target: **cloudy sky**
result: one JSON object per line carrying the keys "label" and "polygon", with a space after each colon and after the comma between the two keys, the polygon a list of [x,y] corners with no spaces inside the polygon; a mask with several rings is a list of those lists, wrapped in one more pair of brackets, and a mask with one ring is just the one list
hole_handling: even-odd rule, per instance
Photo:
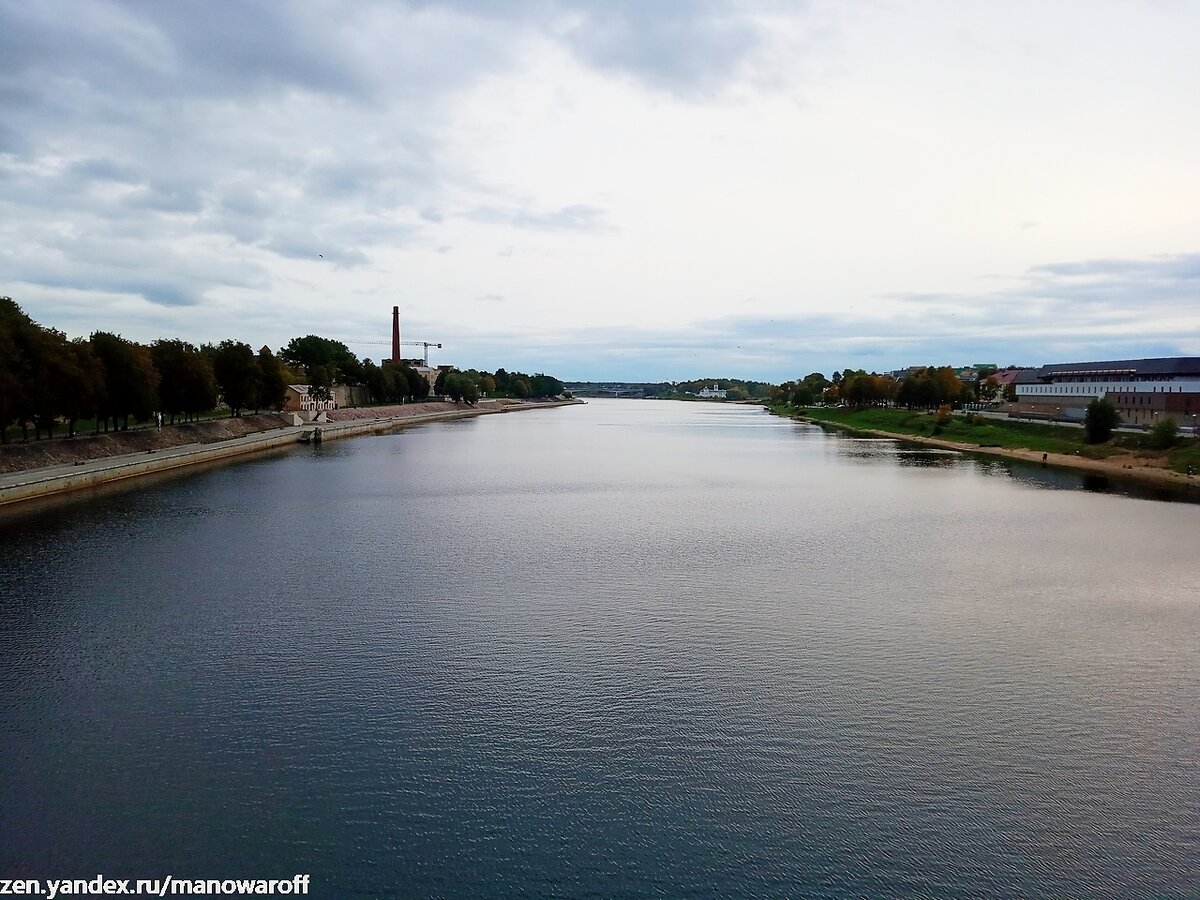
{"label": "cloudy sky", "polygon": [[230,337],[274,348],[308,332],[343,339],[361,356],[384,356],[392,307],[401,307],[405,338],[445,342],[435,362],[553,372],[566,379],[658,380],[727,375],[773,380],[849,366],[883,370],[916,363],[1024,363],[1200,352],[1200,4],[1186,0],[686,0],[449,0],[442,2],[171,0],[0,0],[0,293],[14,297],[35,319],[77,336],[102,328],[141,340],[177,335],[198,343]]}

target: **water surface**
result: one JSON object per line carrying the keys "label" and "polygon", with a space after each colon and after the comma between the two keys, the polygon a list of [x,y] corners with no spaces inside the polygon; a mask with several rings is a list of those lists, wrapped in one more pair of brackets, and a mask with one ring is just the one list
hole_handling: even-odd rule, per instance
{"label": "water surface", "polygon": [[1079,476],[826,433],[743,406],[596,400],[586,406],[495,416],[328,444],[0,517],[0,877],[282,877],[311,872],[314,896],[699,896],[1195,897],[1200,879],[1200,569],[1200,507],[1087,491]]}

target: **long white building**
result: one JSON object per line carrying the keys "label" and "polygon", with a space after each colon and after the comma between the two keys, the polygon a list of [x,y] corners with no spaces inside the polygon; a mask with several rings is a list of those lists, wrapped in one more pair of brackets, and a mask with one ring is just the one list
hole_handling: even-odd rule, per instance
{"label": "long white building", "polygon": [[1182,425],[1195,426],[1195,416],[1200,415],[1200,357],[1163,358],[1054,364],[1020,373],[1015,382],[1018,402],[1032,404],[1078,418],[1092,399],[1106,397],[1117,406],[1125,420],[1134,424],[1151,424],[1161,418],[1173,417]]}

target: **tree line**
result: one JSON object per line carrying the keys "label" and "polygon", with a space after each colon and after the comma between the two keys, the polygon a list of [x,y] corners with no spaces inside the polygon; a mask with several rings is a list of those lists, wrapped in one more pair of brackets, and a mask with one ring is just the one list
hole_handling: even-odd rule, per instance
{"label": "tree line", "polygon": [[483,396],[522,399],[531,399],[561,396],[566,392],[562,381],[555,377],[541,373],[530,375],[520,372],[509,372],[501,367],[493,373],[472,369],[462,371],[452,370],[440,372],[435,385],[435,392],[449,396],[453,400],[473,405]]}
{"label": "tree line", "polygon": [[714,385],[718,388],[726,391],[726,399],[731,400],[762,399],[768,398],[774,386],[769,383],[726,378],[702,378],[658,385],[655,391],[647,391],[647,396],[656,396],[664,399],[699,394],[699,392]]}
{"label": "tree line", "polygon": [[[764,399],[769,398],[774,387],[771,383],[738,379],[709,377],[675,382],[622,382],[624,387],[636,390],[640,389],[644,397],[662,399],[684,399],[697,395],[701,391],[714,385],[726,391],[726,400]],[[579,390],[596,392],[608,383],[602,382],[578,382]]]}
{"label": "tree line", "polygon": [[[10,297],[0,297],[0,442],[7,442],[10,427],[20,427],[22,439],[52,437],[63,424],[68,436],[75,436],[79,422],[94,421],[94,431],[125,430],[132,422],[146,422],[161,413],[168,424],[192,421],[224,404],[235,417],[247,411],[282,410],[289,384],[306,383],[314,399],[330,400],[334,385],[364,385],[372,403],[400,403],[425,400],[432,390],[426,378],[410,366],[388,360],[378,366],[369,359],[359,360],[343,342],[314,335],[294,338],[276,354],[266,345],[255,352],[249,344],[231,339],[197,346],[179,339],[160,339],[146,345],[100,330],[85,338],[69,339],[64,332],[35,323]],[[442,372],[434,391],[474,404],[481,394],[526,398],[563,394],[562,382],[550,376],[506,372],[502,367],[493,374],[474,370]]]}
{"label": "tree line", "polygon": [[981,370],[976,379],[963,381],[951,366],[928,366],[911,370],[905,377],[898,379],[890,375],[851,369],[834,372],[831,379],[826,379],[822,373],[813,373],[800,380],[785,382],[773,391],[771,398],[774,403],[809,406],[819,402],[859,407],[876,406],[896,406],[911,409],[931,409],[994,397],[996,388],[987,379],[995,370]]}
{"label": "tree line", "polygon": [[10,297],[0,297],[0,441],[7,441],[9,427],[19,426],[25,441],[32,426],[35,438],[52,437],[62,423],[73,437],[81,420],[93,420],[95,431],[124,430],[133,422],[147,421],[160,412],[168,422],[191,421],[216,407],[221,398],[235,416],[247,409],[281,409],[291,371],[267,346],[255,353],[249,345],[232,340],[198,346],[176,339],[161,339],[145,345],[109,332],[96,331],[88,338],[68,339],[64,332],[35,323]]}

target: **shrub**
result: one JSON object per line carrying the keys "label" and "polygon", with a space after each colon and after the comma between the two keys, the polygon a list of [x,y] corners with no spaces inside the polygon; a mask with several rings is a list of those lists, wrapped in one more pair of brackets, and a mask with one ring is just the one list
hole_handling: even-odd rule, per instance
{"label": "shrub", "polygon": [[1096,398],[1089,403],[1084,419],[1085,441],[1090,444],[1104,443],[1110,439],[1114,430],[1121,421],[1120,413],[1112,402],[1105,398]]}
{"label": "shrub", "polygon": [[1148,444],[1151,448],[1159,450],[1169,449],[1177,443],[1179,430],[1176,421],[1172,418],[1166,418],[1157,422],[1150,428],[1148,436]]}

